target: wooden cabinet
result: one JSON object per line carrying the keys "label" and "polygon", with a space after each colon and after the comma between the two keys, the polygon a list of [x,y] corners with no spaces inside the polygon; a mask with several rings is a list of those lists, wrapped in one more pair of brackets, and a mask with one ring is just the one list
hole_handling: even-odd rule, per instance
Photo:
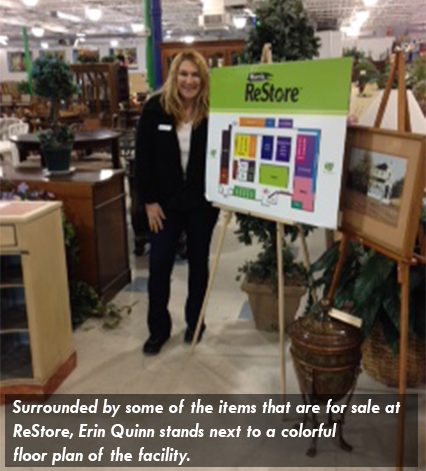
{"label": "wooden cabinet", "polygon": [[69,66],[74,74],[78,89],[79,101],[85,105],[88,109],[89,117],[100,119],[102,125],[109,127],[113,126],[115,117],[118,116],[120,103],[129,103],[129,88],[128,69],[117,64],[106,63],[104,64],[77,64]]}
{"label": "wooden cabinet", "polygon": [[76,357],[71,340],[71,319],[61,213],[61,204],[57,202],[1,202],[0,207],[0,288],[1,303],[0,318],[0,386],[1,402],[4,402],[5,394],[29,394],[46,395],[51,394],[76,366]]}
{"label": "wooden cabinet", "polygon": [[174,57],[182,51],[191,49],[197,51],[204,56],[210,68],[235,65],[239,64],[241,60],[241,54],[245,45],[245,40],[233,40],[230,41],[195,42],[189,45],[187,45],[181,42],[169,43],[163,43],[159,45],[161,55],[163,80],[166,80],[169,68]]}
{"label": "wooden cabinet", "polygon": [[77,171],[70,175],[47,178],[43,171],[38,169],[4,169],[3,175],[4,179],[18,183],[25,182],[30,188],[50,192],[59,200],[63,201],[66,215],[75,228],[80,247],[80,260],[78,270],[80,279],[90,284],[104,299],[108,301],[125,286],[131,281],[131,274],[129,263],[125,202],[124,175],[124,170]]}

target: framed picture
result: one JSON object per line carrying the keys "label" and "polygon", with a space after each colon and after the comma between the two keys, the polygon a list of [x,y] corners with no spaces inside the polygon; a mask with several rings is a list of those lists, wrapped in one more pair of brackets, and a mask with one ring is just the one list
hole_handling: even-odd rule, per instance
{"label": "framed picture", "polygon": [[403,258],[412,258],[416,236],[418,231],[423,192],[425,184],[425,158],[426,136],[364,127],[350,127],[347,134],[341,203],[342,218],[340,228],[359,236]]}
{"label": "framed picture", "polygon": [[115,62],[117,60],[117,56],[122,55],[124,56],[126,64],[127,65],[129,69],[137,69],[138,67],[137,54],[137,49],[136,47],[134,48],[117,48],[111,49],[109,50],[110,56],[114,58]]}
{"label": "framed picture", "polygon": [[66,56],[65,50],[40,50],[39,57],[42,58],[46,57],[55,58],[65,62]]}
{"label": "framed picture", "polygon": [[[25,52],[17,51],[11,51],[13,52],[8,52],[8,66],[9,72],[25,72]],[[30,61],[32,61],[32,53],[30,50]]]}
{"label": "framed picture", "polygon": [[84,64],[85,63],[96,63],[100,62],[100,57],[99,50],[97,49],[74,49],[73,52],[73,61],[75,64],[80,63]]}

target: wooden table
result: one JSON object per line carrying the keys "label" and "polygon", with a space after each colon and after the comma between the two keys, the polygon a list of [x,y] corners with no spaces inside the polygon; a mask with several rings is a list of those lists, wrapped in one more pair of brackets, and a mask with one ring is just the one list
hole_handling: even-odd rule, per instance
{"label": "wooden table", "polygon": [[[113,168],[117,169],[121,168],[120,159],[119,139],[121,135],[121,132],[109,130],[98,130],[96,131],[76,132],[73,147],[75,150],[104,148],[110,146],[112,156]],[[11,136],[10,140],[16,144],[18,148],[20,156],[20,161],[26,160],[29,151],[40,151],[40,145],[39,138],[37,133],[32,133],[30,134],[23,134],[16,136]]]}
{"label": "wooden table", "polygon": [[80,246],[80,261],[78,269],[80,279],[90,284],[105,300],[109,300],[132,280],[129,262],[124,183],[124,170],[77,171],[69,176],[53,177],[46,177],[44,172],[40,169],[20,169],[3,168],[3,180],[8,180],[17,183],[26,182],[31,189],[42,190],[53,193],[57,199],[63,201],[65,212],[70,221],[74,225]]}

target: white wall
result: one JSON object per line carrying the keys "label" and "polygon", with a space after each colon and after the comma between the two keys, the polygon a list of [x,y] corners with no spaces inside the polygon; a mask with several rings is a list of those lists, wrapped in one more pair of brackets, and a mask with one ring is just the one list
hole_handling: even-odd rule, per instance
{"label": "white wall", "polygon": [[360,38],[347,38],[342,41],[342,48],[350,48],[355,47],[359,50],[363,51],[367,56],[371,56],[372,60],[378,60],[383,59],[383,55],[386,54],[386,56],[390,53],[392,45],[396,37],[390,36],[384,37]]}
{"label": "white wall", "polygon": [[319,59],[332,58],[337,58],[342,56],[342,33],[339,31],[323,31],[321,32],[316,32],[315,35],[320,38],[321,44],[319,52]]}
{"label": "white wall", "polygon": [[[23,48],[0,48],[0,82],[7,81],[15,81],[19,82],[27,79],[26,73],[17,73],[9,72],[7,57],[7,53],[13,51],[23,51]],[[146,72],[145,43],[145,38],[139,38],[133,41],[122,41],[119,46],[120,48],[133,47],[137,47],[138,65],[138,69],[129,69],[129,74],[138,74]],[[66,54],[66,59],[69,63],[73,63],[73,53],[74,47],[66,46],[51,47],[50,50],[65,50]],[[109,54],[110,44],[101,44],[96,46],[99,50],[101,58]],[[33,56],[33,60],[40,56],[39,55],[40,49],[31,49]]]}

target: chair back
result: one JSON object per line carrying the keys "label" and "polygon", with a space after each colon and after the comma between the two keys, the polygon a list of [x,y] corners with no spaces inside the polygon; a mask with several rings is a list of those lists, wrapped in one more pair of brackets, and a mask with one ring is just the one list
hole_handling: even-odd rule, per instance
{"label": "chair back", "polygon": [[8,136],[9,138],[14,135],[19,135],[28,133],[29,129],[29,124],[23,122],[19,122],[9,126],[8,131]]}
{"label": "chair back", "polygon": [[12,118],[6,117],[4,118],[0,118],[0,141],[4,141],[8,140],[9,136],[8,128],[13,124],[21,123],[19,122],[21,121],[17,118]]}

